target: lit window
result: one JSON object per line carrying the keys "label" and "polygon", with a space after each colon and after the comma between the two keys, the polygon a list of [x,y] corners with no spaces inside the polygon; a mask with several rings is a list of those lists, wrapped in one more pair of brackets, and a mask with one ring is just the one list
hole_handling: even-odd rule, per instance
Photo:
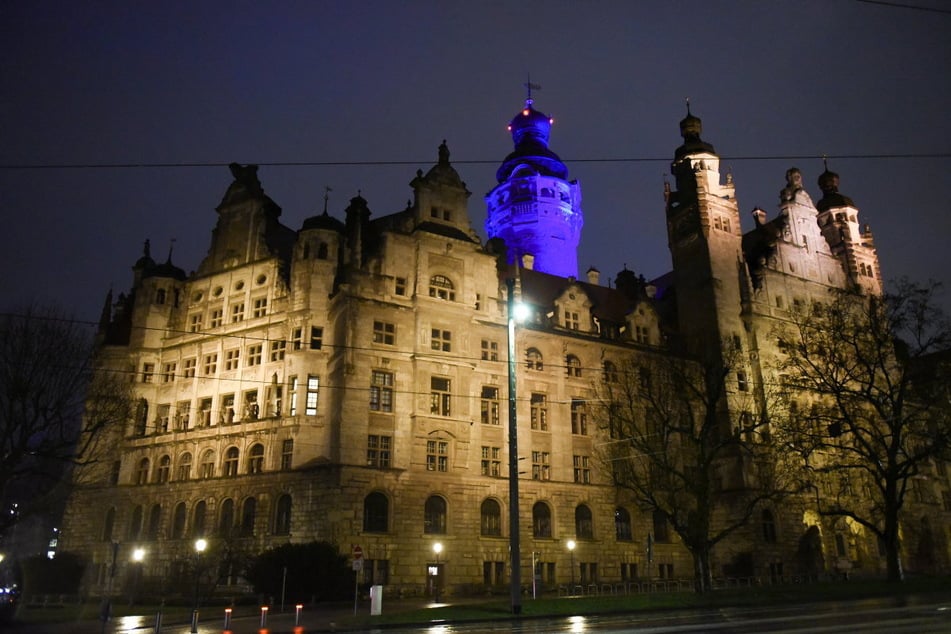
{"label": "lit window", "polygon": [[427,443],[427,471],[448,472],[448,441],[436,440],[429,440]]}
{"label": "lit window", "polygon": [[454,286],[451,280],[445,276],[441,275],[431,276],[429,288],[429,296],[449,301],[455,301],[455,293]]}
{"label": "lit window", "polygon": [[367,452],[367,466],[379,469],[385,469],[390,467],[391,449],[391,437],[384,435],[368,435]]}
{"label": "lit window", "polygon": [[395,341],[395,326],[391,323],[379,321],[373,321],[373,342],[389,345],[393,345]]}
{"label": "lit window", "polygon": [[431,413],[436,415],[445,416],[451,415],[451,382],[449,378],[435,377],[431,377]]}
{"label": "lit window", "polygon": [[305,410],[305,415],[317,415],[317,409],[319,380],[317,376],[309,375],[307,381],[306,391]]}
{"label": "lit window", "polygon": [[392,412],[393,408],[393,373],[374,370],[371,374],[370,399],[369,406],[372,411]]}

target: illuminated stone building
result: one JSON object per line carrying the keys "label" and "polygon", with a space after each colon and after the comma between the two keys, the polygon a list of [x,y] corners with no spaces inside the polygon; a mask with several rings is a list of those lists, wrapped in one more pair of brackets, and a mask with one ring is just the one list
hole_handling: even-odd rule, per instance
{"label": "illuminated stone building", "polygon": [[[690,557],[673,535],[622,498],[595,459],[603,434],[586,407],[596,384],[638,355],[663,354],[669,338],[688,336],[712,346],[733,339],[750,351],[750,366],[736,373],[736,391],[762,380],[764,360],[775,353],[769,325],[787,309],[836,287],[857,286],[880,293],[879,265],[869,230],[859,228],[855,204],[837,191],[838,177],[828,171],[820,177],[824,196],[815,206],[791,169],[776,220],[755,211],[756,227],[744,236],[731,178],[720,175],[718,154],[701,137],[700,120],[689,114],[681,123],[682,145],[675,151],[666,209],[674,271],[650,283],[626,269],[605,284],[595,269],[578,280],[576,251],[582,226],[580,186],[547,144],[551,121],[529,102],[511,123],[515,148],[498,170],[498,185],[486,195],[488,242],[480,241],[466,212],[470,192],[452,164],[444,141],[434,167],[412,179],[413,200],[400,211],[376,216],[361,196],[352,197],[341,221],[325,211],[294,229],[280,224],[281,208],[265,194],[254,166],[231,165],[233,180],[221,200],[207,255],[192,275],[145,254],[134,264],[132,290],[107,304],[101,326],[104,361],[133,375],[139,400],[135,419],[108,439],[98,464],[82,471],[64,521],[61,547],[88,556],[87,591],[121,587],[132,547],[147,544],[146,577],[175,580],[188,570],[194,538],[205,535],[223,568],[222,585],[240,583],[228,562],[283,543],[322,540],[363,547],[365,583],[384,583],[391,592],[425,592],[435,565],[433,543],[442,543],[438,582],[459,591],[506,584],[508,577],[507,386],[505,280],[516,275],[521,299],[534,308],[533,318],[517,330],[523,577],[528,584],[533,559],[541,586],[613,584],[636,579],[691,576]],[[728,550],[753,552],[751,574],[765,575],[792,564],[804,524],[802,507],[772,510],[756,525]],[[118,542],[119,574],[109,581],[114,542]],[[835,553],[837,538],[823,528],[824,548]],[[650,562],[645,550],[649,532],[655,541]],[[564,547],[568,538],[579,542],[573,554]]]}

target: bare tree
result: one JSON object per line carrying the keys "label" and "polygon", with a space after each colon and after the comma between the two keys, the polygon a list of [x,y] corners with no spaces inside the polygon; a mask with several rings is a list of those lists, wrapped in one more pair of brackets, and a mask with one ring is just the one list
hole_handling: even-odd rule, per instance
{"label": "bare tree", "polygon": [[640,509],[663,517],[693,557],[695,588],[700,593],[712,588],[711,552],[717,544],[746,525],[764,501],[781,497],[787,489],[782,484],[782,460],[773,454],[762,392],[738,392],[728,389],[728,378],[734,375],[740,352],[729,349],[706,360],[663,356],[630,364],[615,376],[607,376],[600,390],[601,418],[612,439],[601,456],[618,487],[628,492]]}
{"label": "bare tree", "polygon": [[951,349],[951,326],[935,300],[936,285],[924,287],[903,281],[885,296],[862,296],[841,292],[797,315],[779,335],[788,354],[781,366],[781,381],[793,413],[782,426],[783,441],[802,456],[802,483],[812,491],[820,516],[850,518],[877,536],[886,554],[888,580],[901,581],[904,576],[899,535],[906,500],[914,480],[926,474],[935,459],[947,459],[951,429],[946,377],[943,381],[935,371],[942,358],[936,354]]}
{"label": "bare tree", "polygon": [[[126,423],[131,417],[133,401],[128,377],[98,369],[94,334],[90,326],[69,318],[55,308],[31,307],[20,312],[0,314],[0,499],[5,510],[16,502],[23,513],[42,506],[43,499],[65,481],[68,467],[90,463],[95,459],[97,444],[105,430]],[[3,513],[0,525],[1,532],[18,519],[18,514]]]}

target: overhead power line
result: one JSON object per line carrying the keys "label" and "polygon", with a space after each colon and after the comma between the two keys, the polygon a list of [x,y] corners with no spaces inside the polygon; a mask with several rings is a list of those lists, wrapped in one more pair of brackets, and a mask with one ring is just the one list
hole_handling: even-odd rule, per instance
{"label": "overhead power line", "polygon": [[[231,162],[161,162],[157,163],[137,162],[135,163],[17,163],[0,165],[0,169],[5,170],[93,169],[169,169],[192,168],[216,168],[229,166]],[[837,159],[862,160],[890,160],[951,158],[951,152],[935,152],[933,153],[883,153],[861,154],[812,154],[719,156],[720,161]],[[269,161],[252,163],[262,167],[348,167],[429,165],[434,161],[430,158],[416,161],[404,160],[332,161]],[[667,157],[562,158],[565,163],[631,163],[654,162],[669,163],[673,158]],[[457,165],[499,164],[499,159],[452,160]]]}
{"label": "overhead power line", "polygon": [[856,2],[884,6],[892,8],[896,8],[921,11],[951,15],[951,10],[933,7],[928,7],[919,5],[903,4],[898,2],[883,0],[855,0]]}

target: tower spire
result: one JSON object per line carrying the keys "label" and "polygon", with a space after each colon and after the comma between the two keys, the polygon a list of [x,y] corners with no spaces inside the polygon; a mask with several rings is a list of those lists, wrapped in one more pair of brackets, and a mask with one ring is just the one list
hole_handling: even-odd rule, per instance
{"label": "tower spire", "polygon": [[530,77],[530,72],[527,76],[527,81],[522,85],[526,88],[527,94],[525,102],[525,108],[531,107],[534,101],[532,95],[532,90],[541,90],[541,85],[532,83]]}

